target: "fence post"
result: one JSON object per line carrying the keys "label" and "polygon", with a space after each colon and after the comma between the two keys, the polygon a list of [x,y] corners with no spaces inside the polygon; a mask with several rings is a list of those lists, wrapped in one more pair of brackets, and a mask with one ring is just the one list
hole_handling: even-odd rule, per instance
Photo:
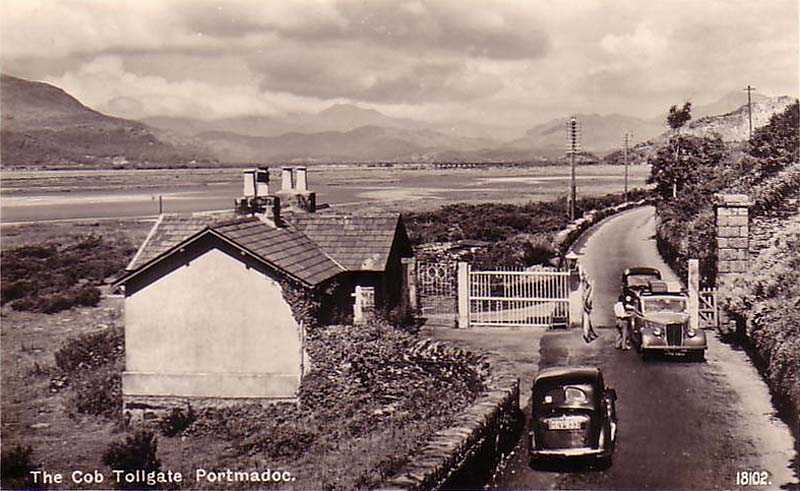
{"label": "fence post", "polygon": [[469,295],[470,279],[469,275],[470,269],[470,265],[465,262],[458,262],[457,280],[458,286],[458,328],[469,328],[469,310],[470,306]]}
{"label": "fence post", "polygon": [[583,285],[580,279],[581,268],[579,264],[575,262],[574,266],[570,266],[569,287],[569,327],[581,327],[583,318],[583,304],[582,300],[583,292]]}
{"label": "fence post", "polygon": [[699,301],[699,281],[700,277],[699,270],[699,259],[689,259],[688,264],[688,286],[689,294],[688,298],[690,318],[690,328],[697,330],[699,329],[699,310],[700,306]]}
{"label": "fence post", "polygon": [[413,258],[403,258],[401,259],[403,271],[403,281],[401,305],[406,306],[413,312],[417,313],[418,309],[417,289],[416,280],[416,259],[412,257]]}

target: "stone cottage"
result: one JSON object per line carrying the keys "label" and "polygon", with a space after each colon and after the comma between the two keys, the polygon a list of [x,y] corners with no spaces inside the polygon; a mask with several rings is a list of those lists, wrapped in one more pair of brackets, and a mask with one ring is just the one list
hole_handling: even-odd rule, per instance
{"label": "stone cottage", "polygon": [[299,295],[318,299],[323,308],[315,321],[353,312],[354,290],[372,287],[377,305],[388,309],[401,302],[403,258],[411,256],[412,252],[402,220],[398,214],[359,215],[316,212],[316,195],[307,189],[306,168],[283,168],[283,189],[271,195],[266,168],[244,172],[244,197],[236,201],[236,212],[183,215],[161,215],[129,265],[126,273],[116,284],[124,289],[126,361],[123,377],[124,409],[136,417],[193,401],[195,405],[229,399],[293,400],[308,363],[303,348],[304,326],[293,300]]}

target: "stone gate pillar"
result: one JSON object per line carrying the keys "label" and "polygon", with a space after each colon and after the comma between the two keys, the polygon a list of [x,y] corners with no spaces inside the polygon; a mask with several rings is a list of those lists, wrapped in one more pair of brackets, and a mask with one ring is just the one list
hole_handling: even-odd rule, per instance
{"label": "stone gate pillar", "polygon": [[[717,266],[716,285],[718,291],[723,291],[730,287],[734,279],[747,272],[749,265],[749,209],[753,204],[748,195],[742,194],[716,194],[715,199],[715,206],[717,246]],[[720,327],[724,330],[729,328],[730,319],[720,310]]]}

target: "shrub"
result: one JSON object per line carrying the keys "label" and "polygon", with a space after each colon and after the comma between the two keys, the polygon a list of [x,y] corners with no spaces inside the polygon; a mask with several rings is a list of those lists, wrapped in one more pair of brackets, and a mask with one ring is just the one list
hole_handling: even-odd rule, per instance
{"label": "shrub", "polygon": [[10,449],[3,449],[0,461],[0,483],[3,489],[39,489],[40,485],[34,483],[31,471],[37,470],[38,466],[34,464],[32,458],[33,452],[31,446],[16,445]]}
{"label": "shrub", "polygon": [[56,366],[65,382],[72,387],[73,393],[69,400],[70,407],[78,413],[85,414],[110,416],[116,413],[122,404],[121,377],[124,361],[124,331],[119,327],[93,333],[88,333],[68,338],[54,354]]}
{"label": "shrub", "polygon": [[118,413],[122,406],[122,386],[121,381],[122,365],[108,364],[95,371],[91,371],[78,377],[71,382],[73,393],[70,399],[70,406],[79,413],[94,415],[112,416]]}
{"label": "shrub", "polygon": [[162,435],[169,437],[175,436],[181,433],[192,425],[197,418],[197,415],[191,406],[187,404],[187,409],[185,412],[179,408],[173,408],[170,414],[162,419],[159,424]]}
{"label": "shrub", "polygon": [[68,338],[60,348],[54,354],[56,365],[59,369],[67,373],[72,373],[78,370],[85,369],[97,368],[120,359],[124,356],[124,331],[120,328],[115,328],[93,333],[88,333]]}
{"label": "shrub", "polygon": [[[141,430],[126,437],[124,441],[112,442],[105,451],[103,455],[103,463],[114,470],[121,470],[127,472],[144,471],[144,473],[160,471],[161,463],[157,456],[157,439],[151,431]],[[140,481],[135,481],[131,483],[121,482],[120,487],[124,489],[156,489],[156,486]]]}
{"label": "shrub", "polygon": [[76,242],[66,245],[47,243],[19,247],[3,253],[3,267],[0,271],[0,303],[11,302],[14,309],[49,313],[53,313],[76,306],[96,306],[100,299],[100,291],[95,287],[103,283],[106,278],[121,271],[134,250],[127,242],[113,243],[96,236],[78,237]]}
{"label": "shrub", "polygon": [[[547,263],[557,253],[551,241],[554,234],[565,227],[569,222],[567,202],[564,198],[548,202],[531,202],[524,205],[517,205],[498,203],[487,203],[474,205],[462,204],[448,205],[434,211],[404,214],[404,220],[408,228],[411,241],[415,244],[471,239],[492,242],[491,246],[467,258],[475,265],[484,268],[518,268]],[[580,198],[576,204],[577,217],[591,210],[602,209],[622,203],[624,199],[623,192],[599,197]],[[650,195],[649,190],[635,189],[629,192],[629,200],[635,201]]]}
{"label": "shrub", "polygon": [[420,321],[416,316],[414,312],[409,305],[398,305],[393,308],[382,313],[382,318],[392,327],[410,332],[417,332],[420,326]]}

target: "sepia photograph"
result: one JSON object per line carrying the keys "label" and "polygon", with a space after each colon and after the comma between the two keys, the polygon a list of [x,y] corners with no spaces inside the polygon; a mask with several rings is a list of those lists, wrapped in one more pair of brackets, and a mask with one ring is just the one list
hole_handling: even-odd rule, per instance
{"label": "sepia photograph", "polygon": [[28,490],[757,490],[800,490],[800,1],[789,0],[0,0],[0,490]]}

